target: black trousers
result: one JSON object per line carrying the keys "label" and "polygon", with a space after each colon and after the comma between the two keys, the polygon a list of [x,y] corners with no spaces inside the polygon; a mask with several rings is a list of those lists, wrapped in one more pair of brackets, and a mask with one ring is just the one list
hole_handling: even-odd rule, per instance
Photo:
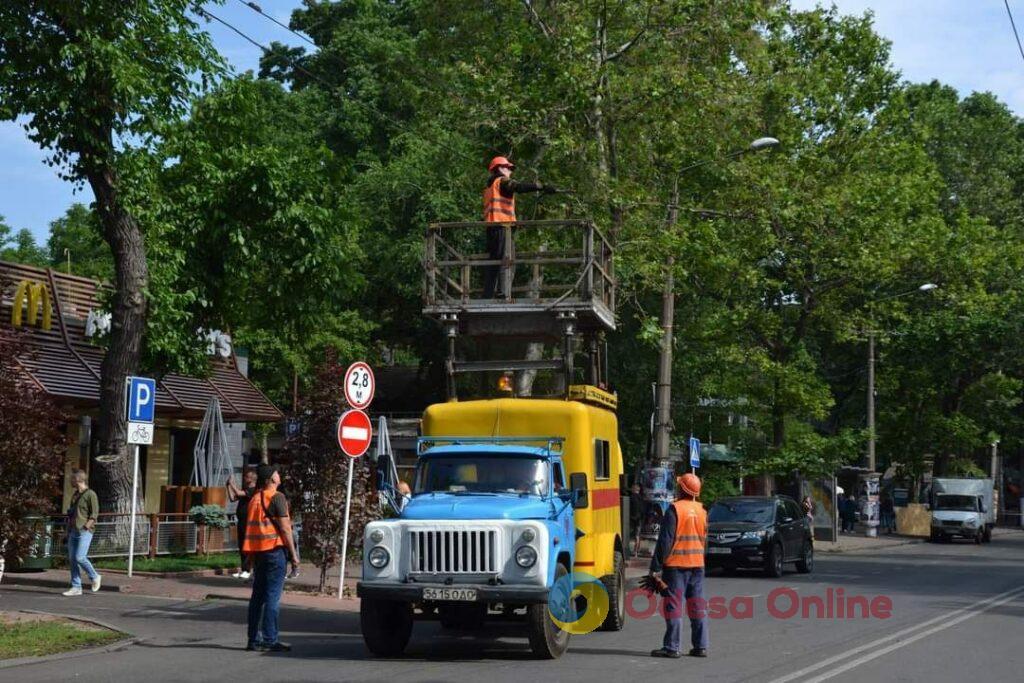
{"label": "black trousers", "polygon": [[[499,223],[486,229],[486,247],[489,260],[503,260],[505,256],[505,248],[504,231]],[[484,298],[489,299],[494,298],[496,294],[501,299],[504,295],[501,281],[501,265],[494,265],[485,267]]]}

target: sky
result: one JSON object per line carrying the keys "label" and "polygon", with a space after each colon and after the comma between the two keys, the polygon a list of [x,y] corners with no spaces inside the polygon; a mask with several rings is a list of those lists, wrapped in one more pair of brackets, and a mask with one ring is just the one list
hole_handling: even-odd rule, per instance
{"label": "sky", "polygon": [[[892,63],[908,81],[919,82],[937,79],[958,89],[963,96],[973,91],[991,91],[1019,115],[1024,116],[1024,60],[1018,50],[1002,0],[835,0],[835,4],[844,15],[873,11],[876,30],[892,42]],[[44,163],[46,156],[29,138],[18,123],[0,122],[0,214],[14,229],[29,228],[41,244],[46,242],[49,222],[61,216],[73,202],[92,202],[92,195],[87,187],[77,188],[59,178],[55,170]],[[265,45],[275,40],[292,45],[303,45],[301,40],[248,8],[238,0],[224,0],[224,5],[207,4],[209,10]],[[261,50],[221,25],[213,21],[206,26],[217,48],[238,73],[257,68]],[[257,0],[264,12],[287,24],[292,9],[301,5],[300,0]],[[1019,30],[1024,32],[1024,0],[1009,0]],[[796,9],[809,9],[819,4],[818,0],[791,0]]]}

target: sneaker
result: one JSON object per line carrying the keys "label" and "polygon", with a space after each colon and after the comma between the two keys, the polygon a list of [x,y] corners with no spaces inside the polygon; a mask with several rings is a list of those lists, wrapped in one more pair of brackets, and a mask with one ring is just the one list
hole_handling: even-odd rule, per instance
{"label": "sneaker", "polygon": [[259,648],[263,651],[268,652],[290,652],[292,647],[288,644],[279,641],[271,644],[264,644]]}
{"label": "sneaker", "polygon": [[251,642],[246,644],[245,651],[262,651],[264,645],[260,642]]}
{"label": "sneaker", "polygon": [[651,657],[670,658],[679,658],[682,656],[680,652],[667,649],[663,647],[659,649],[651,651]]}
{"label": "sneaker", "polygon": [[708,657],[707,648],[692,648],[689,652],[689,656],[696,657]]}
{"label": "sneaker", "polygon": [[237,577],[243,580],[248,580],[252,574],[248,571],[243,571],[238,574],[237,573]]}
{"label": "sneaker", "polygon": [[294,579],[300,576],[300,572],[297,568],[286,575],[286,579]]}
{"label": "sneaker", "polygon": [[78,596],[82,596],[82,589],[79,587],[73,587],[61,594],[66,597]]}
{"label": "sneaker", "polygon": [[97,575],[91,584],[91,592],[95,593],[99,591],[101,587],[102,576],[98,574]]}
{"label": "sneaker", "polygon": [[231,577],[237,579],[241,577],[241,570],[240,570],[231,574]]}

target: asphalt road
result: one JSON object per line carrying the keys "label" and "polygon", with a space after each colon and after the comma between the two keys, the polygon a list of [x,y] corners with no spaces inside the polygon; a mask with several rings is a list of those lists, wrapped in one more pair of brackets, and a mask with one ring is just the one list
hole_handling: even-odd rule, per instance
{"label": "asphalt road", "polygon": [[[705,594],[749,605],[751,614],[735,613],[711,621],[711,657],[665,660],[649,658],[648,651],[660,645],[664,622],[657,615],[645,620],[631,619],[622,632],[575,636],[568,654],[556,661],[533,661],[525,641],[512,626],[494,625],[475,635],[454,635],[431,623],[417,624],[405,658],[391,660],[372,659],[364,650],[355,613],[285,607],[282,614],[283,638],[295,647],[291,654],[261,654],[244,652],[245,604],[231,601],[187,602],[110,593],[67,599],[43,588],[0,588],[0,609],[30,609],[91,616],[131,632],[143,641],[122,651],[0,669],[0,681],[191,681],[487,681],[676,681],[680,680],[797,682],[816,681],[965,681],[982,678],[986,683],[1021,680],[1021,627],[1024,615],[1024,531],[999,535],[990,546],[918,544],[887,549],[881,552],[818,557],[814,574],[804,575],[789,571],[778,581],[751,575],[708,578]],[[792,595],[825,600],[829,588],[853,595],[892,600],[889,618],[833,618],[786,614]]]}

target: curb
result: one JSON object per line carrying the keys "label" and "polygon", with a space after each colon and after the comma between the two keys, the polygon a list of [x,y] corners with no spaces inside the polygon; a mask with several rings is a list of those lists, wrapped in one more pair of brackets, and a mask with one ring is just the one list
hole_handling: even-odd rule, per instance
{"label": "curb", "polygon": [[[37,587],[50,588],[62,588],[67,589],[70,584],[58,580],[43,578],[37,579],[21,575],[5,573],[4,577],[6,581],[4,585]],[[102,587],[99,593],[111,592],[124,593],[128,593],[132,592],[130,586],[124,586],[117,584],[107,584]],[[88,590],[83,587],[83,594]]]}
{"label": "curb", "polygon": [[[877,551],[895,547],[924,543],[927,539],[923,538],[909,538],[897,541],[886,542],[883,546],[873,547],[869,545],[860,547],[846,549],[840,548],[820,548],[821,552],[827,554],[844,554]],[[819,550],[819,548],[816,544],[816,550]]]}
{"label": "curb", "polygon": [[34,657],[25,657],[0,661],[0,670],[16,667],[49,662],[72,658],[119,651],[137,643],[141,640],[114,626],[98,620],[72,615],[35,610],[22,609],[18,612],[59,617],[70,620],[94,625],[114,632],[126,635],[127,637],[107,645]]}
{"label": "curb", "polygon": [[[133,570],[133,576],[148,578],[175,579],[176,578],[191,578],[230,575],[231,568],[222,568],[220,569],[193,570],[178,572],[155,572],[139,571]],[[103,572],[123,576],[127,576],[127,570],[115,569],[104,569]]]}

